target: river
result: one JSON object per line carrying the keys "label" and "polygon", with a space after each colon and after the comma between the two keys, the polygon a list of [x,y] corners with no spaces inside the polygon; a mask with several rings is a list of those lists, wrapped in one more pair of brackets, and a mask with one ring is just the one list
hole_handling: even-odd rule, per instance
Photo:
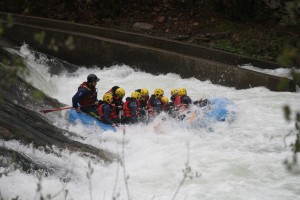
{"label": "river", "polygon": [[[53,169],[59,171],[56,176],[43,176],[40,180],[36,174],[26,173],[19,170],[13,171],[7,176],[2,176],[0,180],[0,191],[4,199],[10,199],[18,196],[21,199],[38,199],[39,195],[58,195],[54,199],[71,199],[82,200],[86,199],[101,200],[112,199],[159,200],[176,199],[197,200],[201,199],[210,200],[220,199],[225,200],[294,200],[300,197],[300,185],[299,176],[286,170],[283,160],[292,158],[292,153],[289,146],[295,139],[295,134],[288,135],[294,128],[294,123],[285,121],[282,106],[289,105],[293,112],[300,111],[300,93],[282,92],[273,92],[263,87],[240,90],[213,84],[209,81],[200,81],[194,78],[181,78],[180,75],[171,73],[154,75],[137,70],[125,65],[107,66],[103,68],[95,67],[76,66],[73,70],[67,70],[66,62],[56,59],[51,59],[39,52],[33,52],[26,44],[14,49],[8,48],[9,53],[21,55],[29,71],[23,78],[33,86],[50,96],[67,105],[71,105],[71,100],[78,87],[86,78],[88,74],[94,73],[101,79],[97,85],[99,98],[112,87],[116,85],[123,87],[127,96],[137,88],[148,88],[151,94],[155,88],[163,88],[168,98],[172,88],[185,87],[193,101],[201,97],[210,98],[221,97],[230,99],[235,105],[235,119],[231,122],[217,122],[211,125],[212,129],[198,128],[191,128],[187,125],[183,125],[171,119],[163,120],[159,118],[146,125],[142,124],[133,125],[120,129],[116,132],[103,132],[97,127],[88,128],[81,125],[69,125],[67,118],[68,111],[60,111],[45,115],[49,122],[60,128],[76,133],[81,138],[68,136],[72,139],[119,155],[125,161],[121,164],[117,161],[110,164],[104,163],[95,158],[78,153],[53,148],[60,152],[60,156],[48,153],[42,149],[35,149],[30,146],[22,145],[18,140],[0,141],[3,145]],[[59,66],[58,72],[53,73],[50,68],[54,66]],[[69,177],[71,181],[62,181],[62,177]],[[32,106],[32,110],[43,116]],[[42,189],[36,189],[39,183]]]}

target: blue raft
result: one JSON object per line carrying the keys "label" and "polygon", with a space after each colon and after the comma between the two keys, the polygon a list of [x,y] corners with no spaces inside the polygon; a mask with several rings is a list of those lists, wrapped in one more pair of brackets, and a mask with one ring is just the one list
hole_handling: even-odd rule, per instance
{"label": "blue raft", "polygon": [[219,97],[217,98],[209,99],[207,100],[207,104],[205,106],[201,107],[201,109],[195,112],[197,117],[195,120],[192,120],[191,125],[196,128],[205,128],[209,130],[209,131],[213,131],[213,124],[216,122],[225,122],[231,123],[235,120],[236,116],[236,105],[230,100],[226,98],[223,98]]}
{"label": "blue raft", "polygon": [[206,119],[218,121],[231,121],[235,119],[235,112],[236,111],[228,109],[231,107],[232,108],[236,107],[233,102],[226,98],[225,98],[217,97],[219,98],[209,99],[209,101],[208,108],[206,114]]}
{"label": "blue raft", "polygon": [[96,125],[102,129],[104,131],[116,131],[115,127],[112,126],[104,123],[93,117],[87,114],[80,112],[78,112],[73,109],[69,111],[69,122],[75,124],[79,122],[85,125],[89,125],[91,126]]}

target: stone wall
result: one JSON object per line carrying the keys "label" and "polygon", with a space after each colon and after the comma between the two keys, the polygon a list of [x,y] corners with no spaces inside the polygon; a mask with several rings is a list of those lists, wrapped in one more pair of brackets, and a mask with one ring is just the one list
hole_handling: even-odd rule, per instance
{"label": "stone wall", "polygon": [[[179,74],[183,77],[194,77],[202,81],[209,80],[213,83],[240,89],[245,89],[251,87],[263,86],[273,91],[279,91],[283,89],[277,88],[282,78],[288,82],[289,87],[283,90],[295,91],[295,83],[291,80],[287,79],[239,68],[238,65],[251,63],[257,67],[272,69],[281,67],[275,63],[266,62],[233,54],[188,44],[132,33],[119,31],[79,24],[70,23],[62,21],[52,20],[34,17],[15,15],[8,15],[5,13],[0,13],[0,18],[4,22],[3,27],[4,27],[3,36],[8,39],[21,43],[25,42],[36,49],[45,53],[68,61],[75,64],[89,66],[96,65],[102,67],[108,67],[114,64],[125,64],[153,74],[164,73],[170,72]],[[67,41],[73,41],[68,46]],[[13,19],[13,23],[8,20]]]}

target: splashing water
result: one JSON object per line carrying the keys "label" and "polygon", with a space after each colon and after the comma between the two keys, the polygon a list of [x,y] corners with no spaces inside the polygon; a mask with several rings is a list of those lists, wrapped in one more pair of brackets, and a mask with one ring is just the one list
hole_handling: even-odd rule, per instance
{"label": "splashing water", "polygon": [[[121,155],[124,150],[124,156],[127,179],[123,178],[122,166],[117,162],[108,165],[76,153],[71,153],[66,150],[61,152],[61,157],[52,154],[48,154],[43,150],[25,146],[16,141],[0,141],[8,148],[21,152],[37,162],[41,162],[58,171],[55,176],[45,177],[41,180],[42,194],[55,194],[63,188],[67,189],[69,195],[67,199],[111,199],[115,197],[119,199],[128,199],[128,194],[131,199],[157,199],[162,200],[171,199],[180,186],[176,199],[187,199],[191,200],[206,199],[215,199],[232,200],[236,199],[293,200],[298,198],[300,194],[299,177],[287,172],[282,163],[284,159],[291,156],[291,150],[285,146],[284,137],[293,129],[293,125],[286,122],[283,117],[282,106],[289,105],[294,112],[300,109],[300,93],[280,92],[273,92],[263,87],[240,90],[211,84],[210,81],[200,81],[194,78],[183,79],[179,75],[171,73],[156,76],[137,70],[125,65],[118,65],[102,69],[96,66],[92,68],[79,67],[76,71],[71,73],[66,70],[58,74],[51,74],[47,63],[52,63],[40,54],[36,54],[23,45],[20,51],[15,53],[22,55],[28,66],[30,73],[24,78],[30,83],[47,94],[63,103],[71,105],[71,100],[78,87],[86,78],[88,74],[93,73],[102,79],[97,85],[99,98],[112,87],[116,85],[123,87],[128,97],[135,89],[148,88],[151,94],[157,88],[163,88],[167,97],[172,88],[185,87],[193,101],[201,97],[211,98],[222,97],[229,99],[236,105],[237,116],[232,123],[222,122],[213,124],[213,132],[202,128],[192,128],[187,124],[183,125],[163,115],[148,124],[139,124],[125,127],[125,136],[122,129],[115,132],[102,132],[98,127],[88,128],[82,125],[69,125],[66,119],[58,115],[51,119],[56,126],[76,133],[80,136],[72,139]],[[33,174],[26,174],[17,170],[0,180],[1,195],[6,199],[18,196],[22,199],[35,199],[38,179]],[[183,178],[186,165],[190,166],[194,174],[191,179],[187,177],[181,187],[180,182]],[[89,170],[88,162],[93,170],[90,180],[86,175]],[[67,176],[72,180],[66,183],[60,180]],[[64,199],[64,194],[60,193],[56,199]],[[62,116],[67,115],[67,111],[63,111]],[[196,177],[196,172],[202,175]]]}

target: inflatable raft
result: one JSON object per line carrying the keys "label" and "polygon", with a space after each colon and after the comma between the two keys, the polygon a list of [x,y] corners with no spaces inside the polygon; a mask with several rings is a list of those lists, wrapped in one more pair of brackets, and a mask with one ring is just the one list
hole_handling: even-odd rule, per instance
{"label": "inflatable raft", "polygon": [[103,131],[116,131],[115,127],[112,126],[104,123],[99,120],[95,118],[90,115],[86,114],[82,112],[78,112],[73,109],[69,111],[69,122],[73,124],[80,123],[84,124],[85,125],[91,126],[96,125],[100,127]]}

